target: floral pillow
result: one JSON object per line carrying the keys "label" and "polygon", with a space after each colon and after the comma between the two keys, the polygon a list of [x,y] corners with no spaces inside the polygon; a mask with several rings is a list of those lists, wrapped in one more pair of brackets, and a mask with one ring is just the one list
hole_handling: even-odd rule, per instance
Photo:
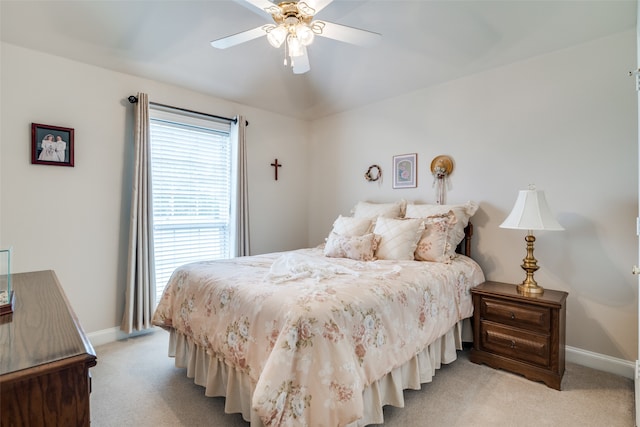
{"label": "floral pillow", "polygon": [[380,217],[376,220],[377,221],[373,232],[381,238],[376,254],[377,259],[396,260],[414,260],[414,254],[419,240],[424,229],[424,219],[399,219]]}
{"label": "floral pillow", "polygon": [[375,260],[375,254],[380,238],[371,233],[360,236],[347,236],[341,235],[331,232],[326,242],[324,249],[325,256],[339,258],[348,258],[356,260],[365,261]]}
{"label": "floral pillow", "polygon": [[457,221],[449,232],[449,242],[454,251],[457,246],[463,239],[465,235],[464,229],[468,225],[470,217],[474,215],[478,209],[478,205],[474,201],[469,201],[463,204],[455,205],[414,204],[407,204],[405,218],[425,218],[436,215],[448,214],[449,211],[453,211],[456,217]]}
{"label": "floral pillow", "polygon": [[415,250],[415,259],[419,261],[430,261],[435,262],[450,263],[455,256],[455,248],[451,246],[449,239],[449,235],[452,228],[456,223],[457,219],[453,211],[450,211],[446,214],[430,216],[425,219],[425,228]]}

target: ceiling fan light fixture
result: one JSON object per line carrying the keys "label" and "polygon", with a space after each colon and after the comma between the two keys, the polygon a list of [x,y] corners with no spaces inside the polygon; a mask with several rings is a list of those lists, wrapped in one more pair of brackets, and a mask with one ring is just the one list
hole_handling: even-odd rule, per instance
{"label": "ceiling fan light fixture", "polygon": [[292,27],[300,23],[301,20],[300,19],[297,15],[292,15],[285,17],[283,21],[285,26]]}
{"label": "ceiling fan light fixture", "polygon": [[308,46],[313,42],[315,34],[311,28],[305,24],[298,24],[295,31],[297,37],[304,46]]}
{"label": "ceiling fan light fixture", "polygon": [[288,34],[288,30],[282,25],[276,26],[270,25],[272,26],[265,26],[265,30],[267,34],[267,39],[272,46],[276,48],[280,47],[286,39]]}
{"label": "ceiling fan light fixture", "polygon": [[[211,41],[212,46],[219,49],[223,49],[264,36],[273,47],[278,48],[284,45],[284,65],[290,64],[294,74],[304,74],[310,70],[308,51],[307,47],[313,43],[316,35],[357,45],[371,45],[380,38],[379,34],[326,21],[314,21],[315,14],[323,9],[334,0],[235,0],[245,2],[256,8],[261,10],[261,14],[268,13],[273,18],[273,23],[261,26],[236,34],[219,39]],[[316,7],[314,8],[305,2],[309,1]]]}
{"label": "ceiling fan light fixture", "polygon": [[289,55],[291,58],[300,56],[304,55],[303,46],[301,42],[295,34],[289,34],[287,37],[287,46],[289,50]]}

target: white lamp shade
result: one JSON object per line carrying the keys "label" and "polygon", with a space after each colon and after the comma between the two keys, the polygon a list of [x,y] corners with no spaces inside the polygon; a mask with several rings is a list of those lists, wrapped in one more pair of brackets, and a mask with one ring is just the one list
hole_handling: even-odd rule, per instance
{"label": "white lamp shade", "polygon": [[303,46],[300,41],[295,35],[289,34],[287,37],[287,42],[289,50],[289,55],[291,58],[298,57],[304,55]]}
{"label": "white lamp shade", "polygon": [[521,190],[512,211],[500,226],[501,228],[535,230],[565,230],[557,221],[548,206],[545,196],[544,191],[531,189],[529,190]]}
{"label": "white lamp shade", "polygon": [[287,36],[288,32],[285,27],[280,25],[276,27],[274,26],[267,26],[267,38],[270,44],[274,47],[279,48],[285,40]]}
{"label": "white lamp shade", "polygon": [[305,24],[300,24],[296,26],[296,34],[303,46],[309,46],[313,41],[315,35],[310,27]]}

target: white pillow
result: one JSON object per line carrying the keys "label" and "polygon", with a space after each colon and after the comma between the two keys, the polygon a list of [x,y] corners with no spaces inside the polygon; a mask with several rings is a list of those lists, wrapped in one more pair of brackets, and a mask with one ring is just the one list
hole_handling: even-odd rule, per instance
{"label": "white pillow", "polygon": [[347,217],[340,215],[334,222],[332,232],[339,235],[350,236],[361,236],[370,232],[372,227],[372,219],[368,218],[363,218]]}
{"label": "white pillow", "polygon": [[449,263],[456,256],[455,251],[455,247],[452,249],[449,239],[449,234],[451,229],[457,221],[454,212],[450,210],[447,214],[431,216],[425,219],[425,228],[419,241],[415,253],[415,259],[419,261],[427,261]]}
{"label": "white pillow", "polygon": [[348,258],[356,260],[367,261],[375,260],[375,254],[380,238],[372,233],[366,234],[362,236],[343,236],[332,232],[327,239],[324,251],[325,256],[330,257]]}
{"label": "white pillow", "polygon": [[404,216],[404,211],[406,204],[406,200],[402,200],[392,203],[388,203],[358,202],[352,211],[353,217],[362,217],[374,219],[378,217],[396,218],[400,218]]}
{"label": "white pillow", "polygon": [[377,259],[396,260],[413,260],[418,241],[420,238],[424,229],[424,221],[421,219],[399,219],[379,217],[376,222],[374,233],[380,237],[380,241],[376,253]]}
{"label": "white pillow", "polygon": [[468,225],[470,217],[474,215],[478,209],[478,205],[474,201],[469,201],[464,204],[456,205],[407,204],[405,218],[425,218],[431,216],[446,214],[450,211],[454,211],[457,221],[449,234],[449,241],[454,251],[465,235],[464,228]]}

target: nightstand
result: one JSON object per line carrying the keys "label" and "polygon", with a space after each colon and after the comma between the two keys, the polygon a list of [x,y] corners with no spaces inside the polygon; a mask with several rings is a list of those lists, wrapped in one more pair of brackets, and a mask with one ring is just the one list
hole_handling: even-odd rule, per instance
{"label": "nightstand", "polygon": [[545,289],[541,296],[524,296],[518,293],[515,285],[504,283],[487,281],[471,290],[474,307],[473,324],[474,344],[470,354],[471,361],[522,375],[531,380],[544,382],[549,387],[560,390],[561,382],[565,367],[565,344],[566,292]]}

